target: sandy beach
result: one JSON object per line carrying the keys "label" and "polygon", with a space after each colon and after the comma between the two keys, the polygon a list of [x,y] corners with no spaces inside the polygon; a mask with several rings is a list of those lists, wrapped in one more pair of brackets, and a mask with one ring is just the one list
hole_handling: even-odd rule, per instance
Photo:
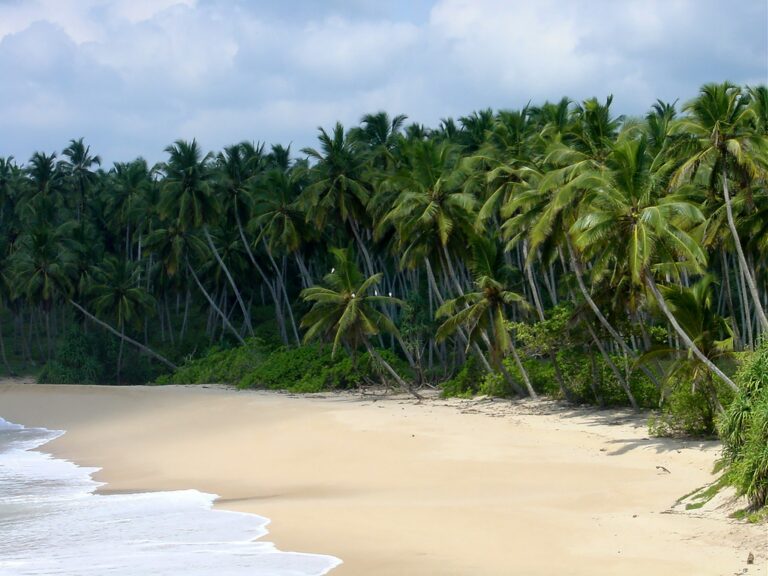
{"label": "sandy beach", "polygon": [[[719,452],[719,443],[648,438],[645,418],[626,411],[571,409],[549,402],[430,400],[419,403],[404,397],[337,395],[302,397],[260,392],[240,392],[219,387],[136,387],[46,386],[8,380],[0,385],[0,416],[20,424],[67,430],[66,434],[43,449],[81,465],[102,467],[95,479],[106,483],[102,493],[195,488],[221,496],[216,506],[268,516],[272,521],[267,538],[281,549],[334,555],[345,561],[332,575],[600,575],[768,575],[768,528],[736,522],[713,503],[697,511],[684,511],[676,499],[714,480],[710,472]],[[748,553],[753,552],[756,563],[747,565]]]}

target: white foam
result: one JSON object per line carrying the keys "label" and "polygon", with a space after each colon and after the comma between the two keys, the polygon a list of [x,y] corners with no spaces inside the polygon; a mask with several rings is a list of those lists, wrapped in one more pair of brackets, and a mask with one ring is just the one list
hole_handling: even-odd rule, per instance
{"label": "white foam", "polygon": [[98,485],[90,475],[98,469],[86,468],[31,450],[58,436],[61,432],[21,427],[0,419],[0,576],[40,576],[44,575],[119,576],[158,575],[211,576],[265,575],[276,576],[320,576],[342,562],[329,556],[282,552],[269,542],[253,541],[267,534],[268,519],[255,515],[211,509],[216,496],[192,490],[115,495],[93,494]]}

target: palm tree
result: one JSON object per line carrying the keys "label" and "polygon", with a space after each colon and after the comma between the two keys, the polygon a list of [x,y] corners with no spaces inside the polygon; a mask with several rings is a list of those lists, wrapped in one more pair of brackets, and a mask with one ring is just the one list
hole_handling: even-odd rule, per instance
{"label": "palm tree", "polygon": [[763,308],[755,278],[750,269],[745,256],[733,211],[733,204],[729,187],[729,178],[754,177],[765,172],[765,165],[760,162],[768,150],[768,139],[755,128],[755,108],[751,107],[749,94],[744,94],[740,87],[726,82],[721,84],[707,84],[703,86],[698,97],[683,107],[688,115],[678,121],[678,129],[685,134],[690,134],[697,146],[675,174],[675,184],[693,178],[702,166],[708,167],[710,185],[713,190],[718,180],[722,191],[729,228],[737,254],[740,271],[748,286],[756,313],[763,331],[768,331],[768,318]]}
{"label": "palm tree", "polygon": [[355,239],[358,249],[362,255],[367,273],[372,276],[374,270],[372,258],[362,236],[362,228],[370,195],[368,182],[364,179],[365,169],[365,157],[360,151],[360,145],[353,133],[345,133],[342,123],[337,123],[330,135],[321,126],[319,130],[320,150],[313,148],[301,149],[309,158],[316,161],[310,172],[311,181],[305,189],[301,199],[308,216],[319,229],[328,223],[329,216],[338,215],[341,224],[348,225]]}
{"label": "palm tree", "polygon": [[510,349],[525,383],[528,395],[533,398],[537,397],[515,348],[514,342],[508,331],[506,309],[513,305],[525,308],[527,303],[522,295],[509,289],[511,269],[505,264],[501,253],[494,240],[478,237],[473,239],[473,258],[470,264],[474,279],[475,290],[445,302],[436,312],[436,317],[448,317],[437,330],[437,340],[443,339],[463,325],[467,330],[470,341],[480,339],[487,340],[486,333],[491,333],[491,356],[497,368],[503,372],[517,393],[522,395],[523,391],[506,372],[503,362],[503,357]]}
{"label": "palm tree", "polygon": [[224,272],[232,288],[240,308],[249,333],[253,334],[250,315],[232,275],[220,255],[210,234],[209,225],[219,215],[219,204],[211,192],[209,181],[212,176],[209,164],[212,157],[211,153],[204,155],[196,141],[188,142],[178,140],[164,150],[169,154],[169,159],[165,166],[164,196],[161,197],[160,212],[164,217],[174,216],[179,230],[184,232],[197,228],[201,228],[211,251],[217,262]]}
{"label": "palm tree", "polygon": [[584,204],[590,208],[571,227],[576,246],[593,262],[595,275],[607,271],[616,279],[626,274],[633,286],[645,286],[653,296],[663,313],[687,348],[717,376],[735,390],[736,385],[701,351],[674,316],[656,282],[656,273],[679,277],[682,272],[698,273],[705,268],[706,256],[699,243],[689,232],[694,224],[701,222],[704,218],[698,207],[682,198],[659,198],[658,176],[654,171],[653,159],[647,151],[647,139],[643,136],[638,139],[624,141],[616,145],[606,161],[607,171],[590,176],[593,180],[590,194]]}
{"label": "palm tree", "polygon": [[330,249],[335,262],[334,271],[326,275],[323,280],[326,286],[314,286],[301,291],[301,299],[312,303],[312,307],[302,320],[301,325],[307,329],[304,338],[305,343],[319,338],[333,341],[332,356],[344,345],[353,355],[362,344],[368,352],[395,380],[404,389],[420,399],[419,394],[399,376],[392,366],[386,361],[370,343],[370,338],[384,332],[396,333],[397,329],[392,320],[378,308],[382,306],[402,305],[402,301],[388,296],[378,295],[375,289],[383,277],[382,273],[366,278],[362,275],[354,262],[354,257],[350,249]]}
{"label": "palm tree", "polygon": [[[712,361],[731,358],[733,349],[733,337],[728,321],[717,313],[712,287],[715,279],[710,275],[705,275],[689,288],[684,286],[663,286],[659,288],[678,322],[691,337],[705,356]],[[689,384],[695,393],[698,389],[707,399],[709,411],[705,416],[705,431],[712,434],[715,430],[714,414],[724,413],[709,368],[696,357],[682,354],[676,348],[658,347],[642,356],[641,362],[660,357],[668,357],[674,359],[667,369],[667,382]]]}
{"label": "palm tree", "polygon": [[82,218],[82,214],[86,205],[86,192],[94,183],[97,177],[91,168],[101,165],[101,158],[97,155],[91,157],[90,146],[84,145],[84,138],[72,139],[68,147],[61,154],[68,159],[61,162],[64,172],[70,180],[76,195],[76,218],[79,223]]}

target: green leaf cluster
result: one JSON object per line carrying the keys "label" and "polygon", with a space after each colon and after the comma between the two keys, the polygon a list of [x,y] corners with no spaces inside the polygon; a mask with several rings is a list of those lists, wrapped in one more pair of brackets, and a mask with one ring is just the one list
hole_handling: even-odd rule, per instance
{"label": "green leaf cluster", "polygon": [[720,422],[720,433],[724,446],[724,455],[723,459],[726,469],[726,478],[736,489],[738,494],[747,496],[751,509],[755,510],[768,507],[768,341],[764,341],[758,349],[744,363],[735,377],[741,389]]}

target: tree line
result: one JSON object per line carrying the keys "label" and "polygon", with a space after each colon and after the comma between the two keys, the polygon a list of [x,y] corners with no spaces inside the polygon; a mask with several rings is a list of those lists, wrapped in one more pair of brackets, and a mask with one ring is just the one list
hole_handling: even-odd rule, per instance
{"label": "tree line", "polygon": [[[537,396],[531,362],[546,363],[563,398],[578,399],[563,356],[572,353],[605,369],[632,407],[641,404],[631,375],[638,374],[661,394],[671,379],[697,389],[714,412],[722,412],[723,397],[735,393],[733,354],[754,349],[766,329],[768,214],[768,88],[741,87],[726,82],[706,85],[685,105],[656,101],[644,117],[623,117],[612,112],[612,99],[550,102],[517,110],[480,110],[432,128],[381,112],[364,116],[356,127],[319,128],[317,145],[293,154],[290,147],[243,142],[207,154],[196,141],[178,140],[165,149],[166,160],[152,166],[140,158],[105,168],[83,139],[73,139],[61,154],[37,152],[25,163],[0,157],[0,298],[3,307],[0,354],[7,371],[51,360],[66,328],[94,321],[120,338],[115,378],[120,381],[126,343],[172,368],[217,343],[242,344],[250,337],[271,339],[290,348],[314,339],[331,342],[334,352],[368,350],[396,382],[412,390],[449,379],[470,362],[482,373],[496,376],[505,394]],[[407,375],[399,374],[378,351],[390,349],[410,367]]]}

